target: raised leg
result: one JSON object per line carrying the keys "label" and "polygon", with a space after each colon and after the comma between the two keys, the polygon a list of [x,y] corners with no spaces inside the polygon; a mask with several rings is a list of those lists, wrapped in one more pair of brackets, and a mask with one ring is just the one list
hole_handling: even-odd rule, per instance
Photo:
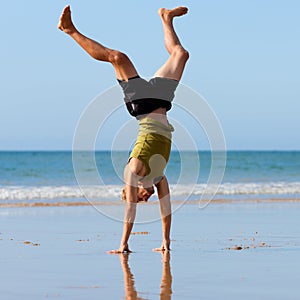
{"label": "raised leg", "polygon": [[161,247],[153,249],[155,251],[169,251],[170,249],[170,237],[171,221],[172,215],[170,197],[169,185],[167,180],[165,176],[164,177],[157,185],[156,184],[158,196],[160,203],[160,211],[162,223],[162,243]]}
{"label": "raised leg", "polygon": [[115,70],[116,76],[119,80],[127,80],[132,77],[137,76],[138,74],[133,64],[127,56],[127,55],[119,51],[110,49],[95,41],[85,36],[79,32],[72,21],[71,14],[70,6],[66,6],[63,11],[58,24],[58,28],[67,34],[71,37],[91,56],[95,59],[100,61],[109,62],[112,64]]}
{"label": "raised leg", "polygon": [[164,40],[166,48],[170,56],[166,63],[155,73],[154,77],[161,77],[173,79],[179,81],[183,73],[185,65],[189,57],[189,54],[182,46],[173,26],[173,21],[174,17],[182,16],[188,12],[188,9],[185,7],[178,7],[170,10],[163,8],[159,9],[158,13],[160,16],[162,21],[164,33]]}

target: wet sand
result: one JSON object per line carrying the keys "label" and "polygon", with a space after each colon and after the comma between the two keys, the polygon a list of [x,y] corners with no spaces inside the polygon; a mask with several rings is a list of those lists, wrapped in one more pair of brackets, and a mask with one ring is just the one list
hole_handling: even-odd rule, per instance
{"label": "wet sand", "polygon": [[[135,225],[129,246],[136,252],[129,255],[108,255],[106,251],[118,247],[122,228],[122,224],[102,215],[94,208],[89,206],[49,207],[22,207],[14,208],[2,207],[0,211],[0,259],[1,273],[0,290],[2,299],[127,299],[186,299],[297,299],[299,295],[300,261],[300,221],[299,217],[300,203],[279,201],[231,203],[227,201],[208,205],[205,209],[199,209],[197,204],[187,204],[176,211],[173,218],[171,256],[150,251],[160,245],[161,232],[160,223],[156,222]],[[159,209],[154,205],[145,206],[149,211]]]}

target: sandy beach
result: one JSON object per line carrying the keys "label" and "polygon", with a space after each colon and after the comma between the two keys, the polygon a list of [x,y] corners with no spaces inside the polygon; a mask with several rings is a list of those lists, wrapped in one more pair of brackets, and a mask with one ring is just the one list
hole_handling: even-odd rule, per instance
{"label": "sandy beach", "polygon": [[[0,216],[1,277],[0,290],[2,299],[240,299],[297,299],[299,292],[298,281],[300,277],[300,237],[299,202],[269,202],[259,203],[216,203],[208,205],[205,209],[199,209],[197,204],[187,204],[177,210],[173,218],[172,235],[172,249],[170,256],[152,252],[152,249],[160,245],[160,222],[135,225],[130,243],[133,253],[129,255],[108,255],[106,251],[117,247],[120,239],[122,224],[104,216],[91,206],[59,207],[1,208]],[[149,205],[149,211],[157,209],[156,205]]]}

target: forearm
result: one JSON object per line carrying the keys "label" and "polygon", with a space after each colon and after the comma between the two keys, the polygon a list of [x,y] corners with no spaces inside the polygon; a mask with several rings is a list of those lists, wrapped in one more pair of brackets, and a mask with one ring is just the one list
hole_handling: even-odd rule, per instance
{"label": "forearm", "polygon": [[169,250],[170,242],[170,235],[172,216],[172,211],[171,207],[170,194],[168,182],[165,176],[158,184],[157,187],[158,195],[160,203],[160,211],[162,223],[162,233],[163,247],[165,250]]}
{"label": "forearm", "polygon": [[121,245],[127,245],[129,239],[133,226],[135,218],[136,212],[136,203],[131,202],[127,202],[126,205],[125,213],[124,218],[123,233],[121,241]]}
{"label": "forearm", "polygon": [[162,240],[168,244],[170,243],[170,236],[171,224],[171,220],[172,218],[170,213],[168,216],[162,217]]}

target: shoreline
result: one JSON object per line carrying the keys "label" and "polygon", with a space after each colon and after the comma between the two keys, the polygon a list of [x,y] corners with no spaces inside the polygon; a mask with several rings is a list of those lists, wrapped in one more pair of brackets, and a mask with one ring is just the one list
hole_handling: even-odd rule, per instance
{"label": "shoreline", "polygon": [[[298,196],[294,198],[292,197],[277,197],[279,198],[271,197],[266,197],[244,198],[233,199],[231,198],[218,198],[211,200],[204,199],[198,200],[172,200],[171,203],[175,205],[181,204],[182,205],[197,205],[202,202],[209,203],[205,206],[212,204],[242,204],[255,203],[253,204],[262,203],[300,203],[300,199]],[[8,203],[0,203],[0,208],[13,208],[46,207],[55,207],[94,206],[121,206],[125,203],[121,201],[90,201],[86,199],[81,201],[77,201],[71,202],[71,201],[41,202],[30,202]],[[158,200],[150,201],[146,203],[141,203],[138,205],[158,205]]]}

